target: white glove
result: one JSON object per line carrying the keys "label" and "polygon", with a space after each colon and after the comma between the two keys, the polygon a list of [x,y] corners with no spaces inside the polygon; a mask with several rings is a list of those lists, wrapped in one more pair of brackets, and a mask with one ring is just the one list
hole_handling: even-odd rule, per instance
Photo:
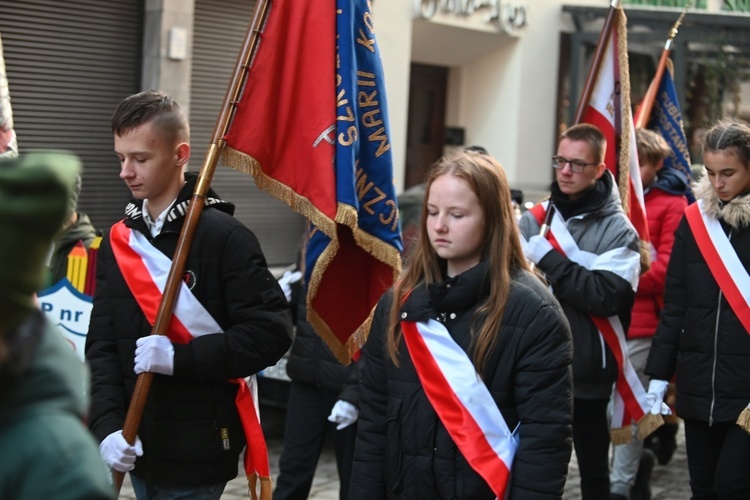
{"label": "white glove", "polygon": [[648,391],[646,398],[647,405],[650,409],[650,413],[657,415],[661,414],[664,415],[671,415],[672,412],[668,405],[663,400],[668,386],[668,382],[663,380],[652,379],[649,384]]}
{"label": "white glove", "polygon": [[535,264],[538,264],[547,253],[553,249],[551,243],[545,238],[539,235],[533,235],[524,246],[524,252],[527,258]]}
{"label": "white glove", "polygon": [[123,436],[122,429],[110,434],[101,442],[99,447],[100,453],[105,463],[112,469],[122,473],[128,472],[135,467],[136,458],[143,455],[142,443],[137,435],[134,445],[130,445]]}
{"label": "white glove", "polygon": [[303,274],[299,271],[286,271],[278,281],[278,282],[281,287],[288,302],[291,301],[292,296],[292,292],[291,285],[300,280]]}
{"label": "white glove", "polygon": [[331,422],[338,423],[336,429],[341,430],[357,421],[358,417],[359,411],[355,406],[350,403],[343,400],[338,400],[333,407],[331,413],[327,419]]}
{"label": "white glove", "polygon": [[136,340],[135,363],[134,369],[136,374],[147,372],[159,373],[166,375],[173,375],[174,365],[174,348],[170,340],[165,335],[150,335]]}

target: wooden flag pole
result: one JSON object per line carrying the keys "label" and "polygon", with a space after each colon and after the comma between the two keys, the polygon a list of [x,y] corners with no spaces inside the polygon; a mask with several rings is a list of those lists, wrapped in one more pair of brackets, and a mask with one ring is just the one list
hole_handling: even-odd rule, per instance
{"label": "wooden flag pole", "polygon": [[672,43],[677,34],[679,26],[681,25],[683,19],[692,3],[688,2],[685,8],[673,26],[664,47],[658,64],[656,70],[655,75],[644,96],[634,124],[635,128],[644,128],[648,123],[659,87],[670,55]]}
{"label": "wooden flag pole", "polygon": [[[250,64],[259,44],[260,35],[266,22],[271,0],[261,0],[256,6],[252,21],[246,35],[229,83],[223,103],[213,131],[211,142],[200,170],[197,182],[180,235],[154,325],[151,334],[166,334],[175,306],[180,285],[196,229],[205,203],[205,199],[221,152],[225,144],[224,137],[230,125],[236,109],[236,105],[244,85]],[[123,428],[123,435],[129,444],[134,444],[153,377],[153,373],[142,373],[138,376]],[[124,479],[124,473],[113,471],[113,483],[118,496]]]}
{"label": "wooden flag pole", "polygon": [[574,119],[574,124],[581,123],[584,114],[594,88],[599,71],[605,52],[608,40],[612,32],[614,25],[615,17],[618,13],[620,0],[612,0],[601,32],[597,41],[592,61],[576,111]]}

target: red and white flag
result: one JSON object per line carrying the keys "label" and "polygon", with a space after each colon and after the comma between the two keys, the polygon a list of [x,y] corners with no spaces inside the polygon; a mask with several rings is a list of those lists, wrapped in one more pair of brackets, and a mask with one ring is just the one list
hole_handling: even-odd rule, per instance
{"label": "red and white flag", "polygon": [[605,156],[605,163],[618,181],[620,195],[624,209],[636,229],[641,240],[641,248],[645,250],[645,256],[649,255],[649,247],[650,241],[644,201],[630,99],[630,85],[628,65],[626,17],[621,7],[616,7],[613,29],[605,43],[604,54],[589,102],[585,106],[582,121],[596,126],[603,132],[607,140],[607,150]]}

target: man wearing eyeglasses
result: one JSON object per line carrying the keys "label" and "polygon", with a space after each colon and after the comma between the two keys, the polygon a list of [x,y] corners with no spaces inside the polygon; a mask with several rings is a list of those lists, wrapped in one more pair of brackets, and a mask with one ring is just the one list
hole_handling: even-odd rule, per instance
{"label": "man wearing eyeglasses", "polygon": [[604,163],[606,140],[600,129],[588,124],[580,124],[569,128],[561,135],[556,155],[551,159],[555,174],[549,199],[537,205],[523,215],[520,224],[526,256],[546,278],[568,319],[573,333],[574,355],[573,362],[574,386],[573,439],[581,476],[582,500],[610,498],[608,464],[609,434],[607,407],[618,372],[618,367],[612,351],[593,319],[602,318],[618,323],[627,331],[640,269],[639,240],[636,232],[623,211],[614,179]]}

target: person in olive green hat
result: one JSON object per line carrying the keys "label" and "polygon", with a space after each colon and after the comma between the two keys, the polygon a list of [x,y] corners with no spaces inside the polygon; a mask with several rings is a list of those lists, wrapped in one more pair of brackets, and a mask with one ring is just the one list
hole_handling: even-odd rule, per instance
{"label": "person in olive green hat", "polygon": [[54,239],[49,261],[47,265],[48,271],[44,287],[52,286],[68,276],[68,257],[72,250],[81,242],[87,251],[92,245],[97,235],[96,230],[87,214],[79,210],[77,204],[82,184],[81,175],[76,177],[73,188],[70,192],[68,202],[68,210],[69,216],[63,221],[60,231]]}
{"label": "person in olive green hat", "polygon": [[111,499],[116,497],[95,442],[83,423],[85,403],[85,369],[63,337],[46,319],[36,306],[34,295],[43,281],[46,270],[44,264],[53,239],[67,215],[69,194],[80,168],[79,160],[71,154],[59,152],[37,152],[13,159],[0,159],[0,260],[3,264],[0,268],[0,456],[5,457],[0,464],[0,498]]}
{"label": "person in olive green hat", "polygon": [[68,213],[68,200],[80,168],[79,160],[74,155],[51,152],[36,152],[21,158],[0,160],[0,232],[3,242],[0,246],[0,293],[0,330],[14,327],[35,305],[33,296],[39,289],[44,279],[44,264],[49,253],[54,236],[59,232]]}

